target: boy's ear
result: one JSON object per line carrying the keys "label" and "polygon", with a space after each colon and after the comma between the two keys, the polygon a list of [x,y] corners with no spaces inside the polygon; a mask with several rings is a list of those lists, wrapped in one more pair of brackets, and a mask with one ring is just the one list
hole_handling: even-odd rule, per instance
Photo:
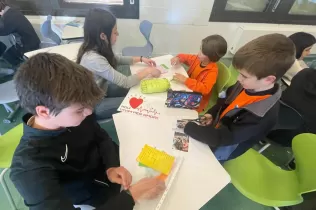
{"label": "boy's ear", "polygon": [[37,116],[41,117],[42,118],[46,119],[50,117],[50,112],[48,108],[44,106],[37,106],[36,108],[36,112]]}
{"label": "boy's ear", "polygon": [[105,41],[108,42],[107,36],[103,33],[100,34],[100,39]]}
{"label": "boy's ear", "polygon": [[276,81],[276,77],[272,75],[268,76],[264,79],[269,83],[274,83]]}

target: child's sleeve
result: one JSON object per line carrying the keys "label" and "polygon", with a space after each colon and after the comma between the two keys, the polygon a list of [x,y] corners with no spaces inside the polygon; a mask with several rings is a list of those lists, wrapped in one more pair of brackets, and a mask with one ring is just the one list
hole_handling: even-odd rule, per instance
{"label": "child's sleeve", "polygon": [[[60,178],[57,172],[48,167],[43,167],[39,169],[35,169],[25,172],[16,174],[13,176],[11,178],[15,186],[24,199],[25,204],[33,210],[54,210],[58,209],[67,210],[79,210],[73,206],[73,200],[65,193],[64,186],[61,185],[59,180]],[[101,206],[100,206],[94,210],[105,210],[109,209],[124,210],[132,210],[135,204],[133,198],[124,191],[110,198]]]}
{"label": "child's sleeve", "polygon": [[14,32],[14,27],[12,23],[9,23],[9,19],[8,21],[7,17],[3,17],[1,18],[0,19],[0,36],[6,36]]}
{"label": "child's sleeve", "polygon": [[132,65],[133,63],[133,57],[129,56],[124,56],[116,55],[115,57],[117,61],[118,64],[121,65]]}
{"label": "child's sleeve", "polygon": [[112,140],[111,138],[106,131],[101,128],[99,124],[95,121],[95,125],[96,135],[97,141],[99,145],[99,150],[100,154],[102,157],[103,163],[106,167],[105,170],[106,170],[113,167],[118,167],[120,166],[119,157],[119,152],[118,148]]}
{"label": "child's sleeve", "polygon": [[[238,124],[234,123],[224,123],[217,129],[212,126],[200,126],[193,122],[190,122],[185,126],[184,131],[186,134],[198,141],[205,143],[211,147],[215,147],[226,146],[236,144],[250,140],[254,139],[259,140],[263,139],[274,126],[276,124],[276,120],[265,117],[259,119],[251,114],[248,116],[240,120]],[[225,120],[225,118],[222,119]]]}
{"label": "child's sleeve", "polygon": [[[117,85],[124,88],[130,88],[136,85],[140,82],[137,76],[138,75],[134,75],[126,76],[121,73],[117,70],[112,67],[106,58],[94,52],[90,52],[84,56],[80,64],[91,71],[95,74],[103,78],[108,81]],[[125,61],[128,62],[128,59]]]}
{"label": "child's sleeve", "polygon": [[228,145],[232,144],[233,140],[233,134],[226,126],[225,129],[221,129],[223,128],[216,129],[210,125],[208,126],[200,126],[193,122],[189,122],[184,128],[184,132],[191,137],[196,140],[204,143],[210,146],[211,147],[216,147],[221,146]]}
{"label": "child's sleeve", "polygon": [[206,95],[210,93],[213,87],[216,82],[218,71],[217,67],[214,67],[208,70],[209,71],[205,77],[202,81],[199,81],[195,79],[189,78],[186,80],[185,84],[187,87],[195,92],[201,93],[202,95]]}
{"label": "child's sleeve", "polygon": [[197,55],[187,54],[178,54],[177,57],[179,58],[180,62],[190,66],[196,61],[197,58],[198,60]]}

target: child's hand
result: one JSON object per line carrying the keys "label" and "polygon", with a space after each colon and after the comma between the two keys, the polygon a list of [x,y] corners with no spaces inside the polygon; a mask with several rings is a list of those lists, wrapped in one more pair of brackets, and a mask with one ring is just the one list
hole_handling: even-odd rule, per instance
{"label": "child's hand", "polygon": [[132,177],[128,170],[123,167],[118,167],[114,168],[110,168],[106,171],[108,179],[113,183],[115,183],[119,184],[123,186],[125,190],[129,188],[132,181]]}
{"label": "child's hand", "polygon": [[172,66],[176,65],[180,63],[180,61],[179,57],[173,57],[171,60],[171,64]]}
{"label": "child's hand", "polygon": [[202,126],[206,126],[211,124],[213,120],[213,119],[212,115],[208,114],[206,114],[200,118],[200,122]]}
{"label": "child's hand", "polygon": [[156,198],[160,195],[162,194],[165,189],[165,183],[157,178],[158,177],[154,177],[152,178],[144,178],[139,181],[135,184],[130,187],[129,189],[131,193],[134,200],[134,201],[138,201],[142,199],[152,199]]}
{"label": "child's hand", "polygon": [[185,76],[181,74],[177,73],[175,73],[175,75],[173,77],[174,80],[181,83],[185,83],[185,81],[186,81],[188,77]]}
{"label": "child's hand", "polygon": [[155,61],[148,58],[143,57],[142,59],[142,63],[143,62],[150,66],[154,66],[155,67],[156,66],[156,62]]}
{"label": "child's hand", "polygon": [[156,78],[160,77],[161,73],[161,71],[156,68],[150,67],[149,70],[150,74],[155,78]]}

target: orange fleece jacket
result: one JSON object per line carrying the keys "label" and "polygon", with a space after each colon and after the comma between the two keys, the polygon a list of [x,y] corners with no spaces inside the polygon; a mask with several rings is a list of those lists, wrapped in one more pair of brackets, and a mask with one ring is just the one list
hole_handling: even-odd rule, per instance
{"label": "orange fleece jacket", "polygon": [[243,90],[227,108],[221,113],[220,118],[221,120],[228,112],[237,107],[238,108],[244,107],[248,105],[265,99],[271,96],[270,94],[266,95],[258,96],[251,96],[247,94],[245,90]]}
{"label": "orange fleece jacket", "polygon": [[195,92],[201,93],[203,96],[200,106],[197,110],[198,112],[202,112],[206,107],[209,101],[211,94],[212,89],[216,81],[218,73],[218,68],[216,63],[209,63],[206,67],[202,68],[201,69],[200,63],[201,63],[197,55],[184,54],[180,54],[176,57],[179,57],[181,63],[183,63],[190,66],[189,70],[188,71],[189,78],[184,82],[187,87]]}

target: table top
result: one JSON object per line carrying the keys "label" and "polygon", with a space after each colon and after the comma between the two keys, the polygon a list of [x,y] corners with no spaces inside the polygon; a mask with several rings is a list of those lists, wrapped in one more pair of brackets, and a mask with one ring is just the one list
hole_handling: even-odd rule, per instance
{"label": "table top", "polygon": [[[186,75],[187,75],[187,73],[184,68],[180,65],[174,66],[171,65],[171,61],[170,60],[174,57],[171,55],[163,55],[165,56],[161,56],[153,58],[151,59],[154,60],[158,66],[162,64],[163,64],[169,68],[167,72],[168,73],[161,74],[160,78],[166,78],[170,80],[172,79],[174,74],[176,73],[180,73]],[[131,72],[133,74],[135,74],[142,69],[148,67],[146,64],[142,63],[136,63],[136,64],[130,66]],[[185,85],[177,83],[178,82],[171,82],[171,88],[174,90],[179,90],[192,91],[185,86]],[[136,88],[138,87],[134,87],[132,88]]]}
{"label": "table top", "polygon": [[82,38],[84,37],[84,32],[82,27],[78,27],[70,26],[66,25],[63,29],[62,34],[62,40],[69,40],[73,39]]}
{"label": "table top", "polygon": [[[113,115],[113,117],[120,143],[120,157],[121,165],[127,168],[131,173],[133,177],[133,184],[147,175],[138,165],[136,158],[146,143],[175,156],[183,156],[184,160],[176,177],[169,191],[161,209],[164,210],[172,210],[177,209],[186,210],[199,209],[213,197],[230,182],[230,178],[228,174],[222,166],[217,160],[208,146],[193,139],[189,139],[189,150],[187,153],[173,150],[172,147],[174,132],[173,128],[176,122],[177,117],[168,117],[164,116],[157,120],[150,119],[126,113],[120,113]],[[142,201],[134,207],[136,210],[143,210],[154,209],[160,199],[152,201]]]}
{"label": "table top", "polygon": [[77,55],[80,47],[82,43],[73,43],[71,44],[59,45],[57,46],[46,48],[41,49],[33,51],[28,52],[24,54],[28,58],[35,55],[39,53],[43,53],[44,52],[61,54],[62,55],[69,59],[69,60],[76,61]]}
{"label": "table top", "polygon": [[[122,112],[121,106],[129,103],[128,101],[132,96],[136,96],[142,98],[148,104],[149,104],[155,109],[162,115],[171,116],[182,116],[186,118],[195,119],[199,117],[197,111],[193,110],[184,109],[168,108],[164,105],[167,98],[167,92],[150,94],[142,94],[140,89],[140,85],[136,85],[130,89],[127,95],[118,110]],[[161,75],[160,78],[167,78],[170,82],[172,90],[177,90],[192,91],[183,84],[174,81],[170,81],[175,73],[180,73],[184,75],[188,75],[184,68],[180,65],[172,67],[170,61],[173,56],[171,55],[166,55],[164,56],[156,57],[151,59],[156,61],[157,66],[163,64],[169,68],[167,73]],[[132,74],[136,74],[139,71],[149,66],[142,63],[137,63],[130,67]]]}

